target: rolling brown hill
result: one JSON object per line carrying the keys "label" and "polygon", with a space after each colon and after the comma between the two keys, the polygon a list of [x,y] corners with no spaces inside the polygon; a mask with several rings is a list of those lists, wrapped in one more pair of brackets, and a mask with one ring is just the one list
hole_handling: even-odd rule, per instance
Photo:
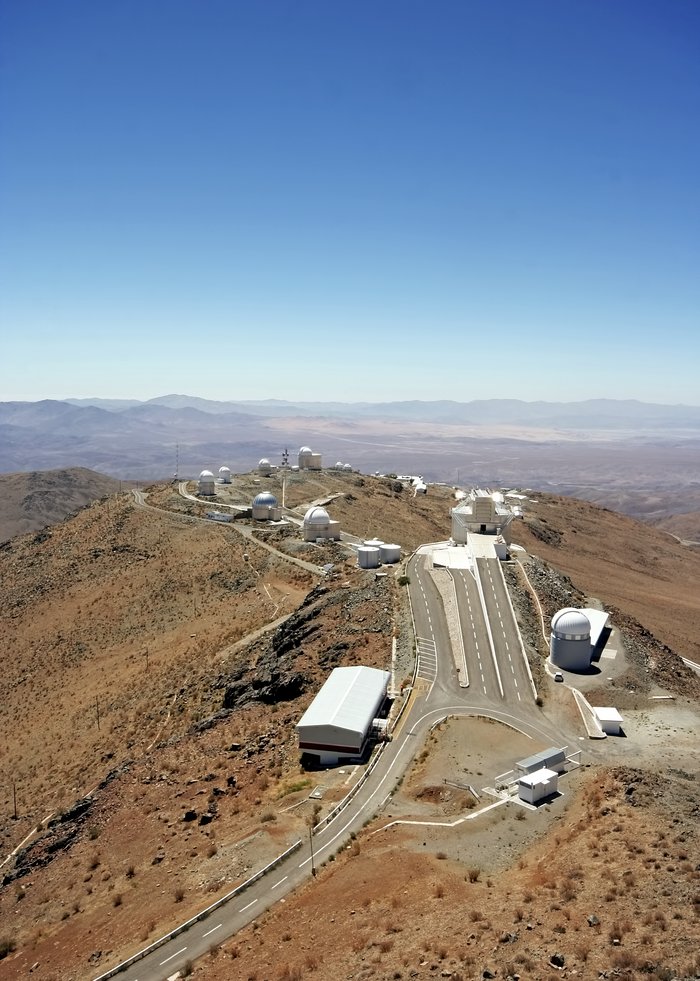
{"label": "rolling brown hill", "polygon": [[[93,503],[40,535],[19,536],[0,548],[3,696],[0,706],[0,861],[23,842],[1,871],[0,980],[31,976],[47,981],[89,978],[201,908],[268,861],[305,830],[313,776],[300,769],[293,726],[332,666],[355,663],[386,667],[395,636],[400,658],[409,659],[413,648],[405,592],[394,579],[358,569],[341,547],[302,543],[294,530],[215,524],[202,518],[211,505],[185,501],[172,486],[150,487],[146,508],[126,493]],[[647,959],[647,977],[660,977],[664,961],[685,967],[694,956],[697,847],[690,831],[699,802],[682,730],[695,711],[695,690],[680,665],[660,679],[678,699],[675,775],[658,782],[659,755],[636,756],[634,773],[598,760],[566,793],[564,809],[534,822],[494,819],[485,837],[381,836],[381,815],[338,861],[325,866],[314,889],[303,889],[194,969],[203,979],[361,978],[479,976],[487,965],[504,978],[513,964],[524,977],[551,977],[548,958],[560,948],[582,978],[588,970],[627,970]],[[616,607],[655,636],[643,637],[653,651],[659,643],[692,657],[698,650],[692,627],[699,557],[665,534],[583,502],[538,494],[517,527],[516,541],[570,578],[575,587]],[[405,551],[449,535],[450,489],[438,488],[419,498],[387,479],[330,474],[296,476],[285,487],[286,503],[301,514],[312,501],[331,499],[327,507],[349,533],[397,541]],[[434,785],[425,767],[482,745],[490,752],[499,740],[469,729],[457,753],[439,732],[405,782],[408,810]],[[236,478],[229,499],[245,503],[263,486],[282,496],[281,479]],[[602,897],[598,884],[606,868],[635,881]],[[292,560],[335,564],[330,577],[318,575]],[[645,949],[624,967],[629,932]],[[325,807],[344,792],[329,773]],[[581,880],[583,837],[592,865]],[[561,692],[543,690],[546,712]],[[624,952],[612,947],[614,930],[621,930]],[[601,929],[586,926],[591,911],[604,923]],[[658,888],[666,890],[661,928]],[[556,862],[546,859],[556,832]],[[470,884],[469,871],[478,864],[480,877]],[[437,797],[436,819],[448,806]]]}
{"label": "rolling brown hill", "polygon": [[84,468],[72,468],[55,470],[0,474],[0,543],[22,534],[40,530],[61,521],[69,515],[93,501],[117,493],[121,487],[120,481]]}

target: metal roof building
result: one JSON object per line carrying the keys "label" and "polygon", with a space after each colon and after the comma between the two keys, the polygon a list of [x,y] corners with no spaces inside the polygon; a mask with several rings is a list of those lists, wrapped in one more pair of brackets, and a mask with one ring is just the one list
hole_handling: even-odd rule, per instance
{"label": "metal roof building", "polygon": [[334,669],[296,726],[300,751],[317,756],[322,764],[335,764],[342,758],[361,756],[365,749],[372,724],[385,699],[390,676],[389,672],[362,666],[353,666]]}
{"label": "metal roof building", "polygon": [[559,773],[564,771],[566,767],[566,757],[565,750],[554,747],[551,747],[518,762],[515,766],[516,771],[526,774],[531,774],[543,768],[555,771]]}

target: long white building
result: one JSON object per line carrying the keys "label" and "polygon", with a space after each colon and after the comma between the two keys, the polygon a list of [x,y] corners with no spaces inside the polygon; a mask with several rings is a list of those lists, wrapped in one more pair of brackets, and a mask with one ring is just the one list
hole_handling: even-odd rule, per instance
{"label": "long white building", "polygon": [[338,763],[341,759],[360,757],[366,748],[373,723],[385,700],[390,676],[389,672],[362,666],[353,666],[334,669],[296,726],[301,751],[318,757],[321,764],[330,765]]}

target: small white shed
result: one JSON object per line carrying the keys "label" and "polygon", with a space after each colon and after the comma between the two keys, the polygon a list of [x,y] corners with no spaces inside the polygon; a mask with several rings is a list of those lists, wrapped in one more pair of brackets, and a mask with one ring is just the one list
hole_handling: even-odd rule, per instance
{"label": "small white shed", "polygon": [[553,794],[558,792],[558,773],[553,770],[543,768],[519,778],[518,783],[518,793],[519,799],[527,803],[534,805]]}
{"label": "small white shed", "polygon": [[594,714],[603,732],[609,735],[620,735],[623,718],[617,709],[613,707],[593,707]]}

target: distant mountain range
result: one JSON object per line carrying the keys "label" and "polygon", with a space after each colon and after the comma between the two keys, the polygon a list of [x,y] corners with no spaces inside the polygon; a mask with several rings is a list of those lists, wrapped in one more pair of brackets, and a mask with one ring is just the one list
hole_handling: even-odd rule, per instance
{"label": "distant mountain range", "polygon": [[413,400],[389,402],[295,402],[272,399],[261,400],[219,401],[190,396],[172,394],[141,402],[133,400],[65,399],[66,403],[81,407],[96,407],[112,412],[123,412],[142,406],[158,406],[176,410],[192,409],[209,414],[231,414],[240,413],[260,417],[336,417],[352,419],[365,418],[438,422],[461,425],[526,425],[534,427],[573,429],[691,429],[700,430],[700,406],[666,405],[630,400],[595,399],[569,403],[538,401],[530,402],[512,399],[497,399],[460,402],[450,400],[428,401]]}
{"label": "distant mountain range", "polygon": [[700,511],[700,406],[666,405],[604,399],[565,403],[501,399],[466,402],[417,400],[379,403],[299,402],[268,400],[223,402],[182,395],[168,395],[146,401],[79,399],[0,403],[0,474],[83,466],[120,479],[145,481],[197,476],[204,467],[215,471],[224,463],[237,473],[251,470],[263,456],[278,464],[286,446],[292,463],[301,444],[322,453],[325,467],[340,461],[365,472],[419,473],[431,481],[498,486],[528,486],[583,497],[653,521],[684,511]]}

